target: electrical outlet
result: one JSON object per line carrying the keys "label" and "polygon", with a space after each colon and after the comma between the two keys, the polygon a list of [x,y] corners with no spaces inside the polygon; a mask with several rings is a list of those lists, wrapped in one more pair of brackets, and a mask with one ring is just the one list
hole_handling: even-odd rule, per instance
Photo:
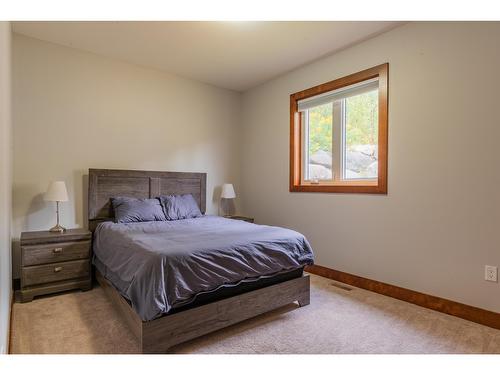
{"label": "electrical outlet", "polygon": [[488,281],[497,282],[497,275],[498,273],[497,268],[496,266],[492,266],[486,265],[485,268],[485,280]]}

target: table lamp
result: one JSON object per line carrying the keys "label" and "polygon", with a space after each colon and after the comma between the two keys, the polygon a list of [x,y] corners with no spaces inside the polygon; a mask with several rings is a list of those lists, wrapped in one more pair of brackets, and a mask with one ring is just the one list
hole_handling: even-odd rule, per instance
{"label": "table lamp", "polygon": [[[222,189],[221,196],[221,200],[224,199],[234,199],[236,196],[234,188],[232,184],[225,183],[227,184],[223,184]],[[226,216],[228,215],[223,215]]]}
{"label": "table lamp", "polygon": [[56,232],[61,233],[67,230],[59,224],[59,202],[64,202],[68,201],[68,196],[66,186],[64,181],[55,181],[51,182],[45,195],[44,198],[45,201],[49,201],[56,202],[56,208],[57,222],[56,226],[52,227],[49,232]]}

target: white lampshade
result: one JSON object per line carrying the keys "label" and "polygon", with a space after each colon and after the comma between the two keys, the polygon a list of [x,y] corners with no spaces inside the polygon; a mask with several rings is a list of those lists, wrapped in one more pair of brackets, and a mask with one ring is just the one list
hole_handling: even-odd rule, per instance
{"label": "white lampshade", "polygon": [[222,188],[221,197],[222,198],[227,199],[231,199],[236,197],[235,191],[233,185],[231,184],[223,184]]}
{"label": "white lampshade", "polygon": [[64,181],[53,181],[55,182],[51,182],[45,195],[44,198],[45,201],[54,201],[63,202],[68,201],[68,196],[66,186]]}

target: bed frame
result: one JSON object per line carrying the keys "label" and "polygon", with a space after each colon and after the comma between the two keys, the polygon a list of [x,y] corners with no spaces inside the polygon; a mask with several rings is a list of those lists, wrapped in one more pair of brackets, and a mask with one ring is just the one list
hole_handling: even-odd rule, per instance
{"label": "bed frame", "polygon": [[[123,316],[129,327],[139,342],[141,353],[166,353],[173,346],[286,305],[295,302],[302,306],[308,305],[310,301],[310,277],[306,275],[241,294],[168,315],[165,315],[151,321],[142,321],[130,304],[97,270],[96,279]],[[114,196],[124,196],[140,198],[153,198],[160,195],[175,194],[192,194],[204,214],[206,209],[206,173],[162,172],[127,170],[89,169],[88,224],[92,232],[100,222],[113,220],[113,214],[110,204],[110,198]]]}

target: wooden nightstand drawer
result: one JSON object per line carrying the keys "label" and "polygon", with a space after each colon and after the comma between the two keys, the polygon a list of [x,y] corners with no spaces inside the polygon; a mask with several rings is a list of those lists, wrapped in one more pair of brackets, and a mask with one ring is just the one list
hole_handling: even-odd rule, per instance
{"label": "wooden nightstand drawer", "polygon": [[59,262],[71,260],[77,260],[89,258],[90,254],[90,241],[82,241],[76,242],[55,243],[43,245],[22,246],[22,266],[42,265],[43,264]]}
{"label": "wooden nightstand drawer", "polygon": [[90,263],[88,259],[83,260],[73,261],[36,266],[24,267],[22,270],[23,287],[40,284],[44,284],[64,280],[88,277],[90,273]]}

